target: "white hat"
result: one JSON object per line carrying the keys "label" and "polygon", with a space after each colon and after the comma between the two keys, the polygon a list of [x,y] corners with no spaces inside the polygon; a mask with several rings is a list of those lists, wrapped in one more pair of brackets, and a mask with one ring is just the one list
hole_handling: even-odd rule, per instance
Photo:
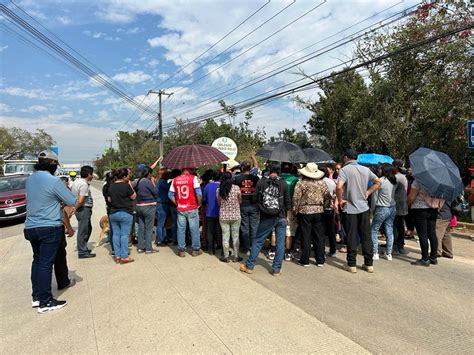
{"label": "white hat", "polygon": [[45,150],[41,152],[40,152],[38,156],[38,159],[47,159],[52,160],[59,161],[58,155],[53,152],[54,151],[49,150]]}
{"label": "white hat", "polygon": [[309,178],[314,179],[321,179],[325,174],[324,172],[318,169],[318,165],[314,163],[308,163],[305,168],[299,169],[298,170],[299,173]]}
{"label": "white hat", "polygon": [[230,159],[224,163],[227,165],[227,169],[229,169],[230,170],[235,168],[239,166],[240,165],[237,161],[233,159]]}

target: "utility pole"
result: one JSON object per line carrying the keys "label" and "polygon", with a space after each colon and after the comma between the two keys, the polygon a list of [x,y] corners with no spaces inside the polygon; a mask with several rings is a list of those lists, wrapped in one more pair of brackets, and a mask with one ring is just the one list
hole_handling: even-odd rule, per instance
{"label": "utility pole", "polygon": [[172,93],[167,93],[163,90],[156,91],[152,90],[149,90],[147,94],[148,96],[150,93],[157,94],[159,98],[159,110],[157,118],[158,118],[158,122],[159,142],[159,151],[160,157],[163,157],[163,150],[164,152],[163,143],[163,128],[162,121],[163,123],[162,110],[162,96],[164,95],[169,97],[170,96],[174,94]]}

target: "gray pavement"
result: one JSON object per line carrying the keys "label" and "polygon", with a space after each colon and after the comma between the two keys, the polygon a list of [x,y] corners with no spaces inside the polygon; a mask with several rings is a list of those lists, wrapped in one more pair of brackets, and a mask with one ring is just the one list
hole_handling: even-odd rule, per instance
{"label": "gray pavement", "polygon": [[[127,265],[116,265],[108,254],[107,246],[96,247],[97,258],[78,260],[75,251],[75,238],[68,238],[68,257],[70,272],[78,281],[77,285],[59,294],[59,298],[67,299],[68,307],[50,314],[39,315],[30,306],[30,281],[31,249],[20,233],[5,238],[0,228],[0,277],[4,286],[0,291],[0,353],[187,353],[435,353],[448,352],[462,354],[472,353],[474,346],[473,335],[474,315],[471,298],[473,293],[474,267],[470,262],[442,259],[440,265],[427,268],[417,268],[408,263],[419,255],[413,253],[390,262],[383,260],[376,262],[374,275],[360,271],[353,275],[341,270],[345,255],[332,259],[322,268],[313,267],[304,269],[293,263],[285,263],[282,277],[272,277],[268,272],[269,264],[262,255],[253,275],[240,274],[237,264],[223,264],[212,256],[178,258],[171,248],[160,248],[160,253],[149,255],[131,253],[137,262]],[[98,220],[103,215],[104,207],[99,190],[94,190],[95,201],[92,242],[98,237]]]}

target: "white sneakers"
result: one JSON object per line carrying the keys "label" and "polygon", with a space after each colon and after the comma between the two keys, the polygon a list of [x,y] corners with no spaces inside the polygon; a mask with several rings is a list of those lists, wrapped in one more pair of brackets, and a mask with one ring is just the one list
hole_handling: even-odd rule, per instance
{"label": "white sneakers", "polygon": [[[392,254],[385,254],[384,256],[386,260],[391,261],[392,261]],[[379,253],[374,253],[373,256],[373,260],[379,260],[380,258],[380,257]]]}

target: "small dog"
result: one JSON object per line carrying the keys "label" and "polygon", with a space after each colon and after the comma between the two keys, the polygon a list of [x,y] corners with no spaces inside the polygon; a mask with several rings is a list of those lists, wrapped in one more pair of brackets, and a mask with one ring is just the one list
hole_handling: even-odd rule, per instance
{"label": "small dog", "polygon": [[103,215],[100,220],[99,225],[101,229],[98,240],[96,245],[99,246],[105,234],[109,234],[110,229],[108,217],[107,215]]}

